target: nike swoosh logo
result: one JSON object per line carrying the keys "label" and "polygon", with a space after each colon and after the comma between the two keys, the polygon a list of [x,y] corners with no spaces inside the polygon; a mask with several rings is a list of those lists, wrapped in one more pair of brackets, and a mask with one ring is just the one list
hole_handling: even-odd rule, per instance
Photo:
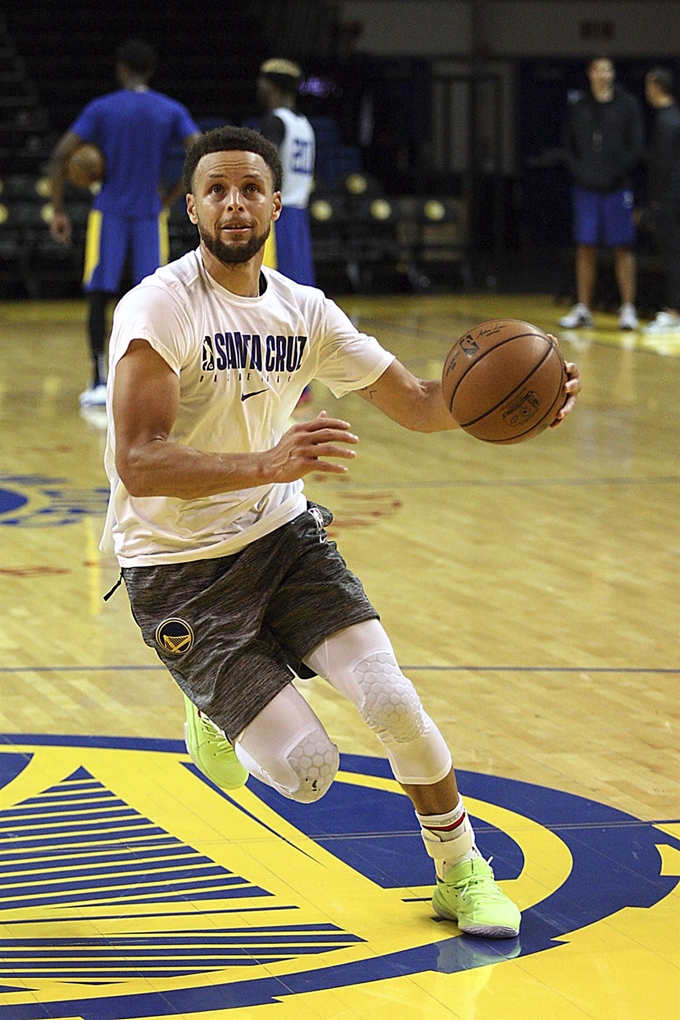
{"label": "nike swoosh logo", "polygon": [[258,391],[254,391],[246,393],[241,393],[241,400],[242,402],[248,399],[253,396],[258,395],[267,391],[266,388]]}

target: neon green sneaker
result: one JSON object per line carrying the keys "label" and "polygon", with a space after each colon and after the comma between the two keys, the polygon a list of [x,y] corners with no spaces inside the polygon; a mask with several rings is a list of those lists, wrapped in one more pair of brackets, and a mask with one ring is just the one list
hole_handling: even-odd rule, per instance
{"label": "neon green sneaker", "polygon": [[521,914],[517,907],[502,891],[497,884],[491,866],[481,857],[463,861],[449,869],[443,880],[438,879],[432,899],[433,908],[440,917],[456,921],[460,930],[468,934],[489,938],[511,938],[517,936],[520,928]]}
{"label": "neon green sneaker", "polygon": [[244,786],[249,774],[237,757],[234,748],[219,728],[206,716],[200,712],[190,699],[183,695],[185,704],[186,720],[184,727],[185,744],[192,760],[205,776],[221,789],[234,790]]}

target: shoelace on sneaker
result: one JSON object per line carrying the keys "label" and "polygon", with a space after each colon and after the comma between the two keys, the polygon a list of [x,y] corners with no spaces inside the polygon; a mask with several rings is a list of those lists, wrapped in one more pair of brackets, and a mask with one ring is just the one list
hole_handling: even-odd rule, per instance
{"label": "shoelace on sneaker", "polygon": [[[464,898],[466,895],[471,882],[474,878],[475,883],[479,880],[479,876],[475,878],[472,874],[467,880],[463,888],[460,892],[461,897]],[[493,855],[486,860],[486,863],[490,866],[493,859]]]}
{"label": "shoelace on sneaker", "polygon": [[224,734],[210,719],[197,710],[198,717],[201,721],[202,727],[212,748],[213,746],[216,753],[227,753],[234,748]]}

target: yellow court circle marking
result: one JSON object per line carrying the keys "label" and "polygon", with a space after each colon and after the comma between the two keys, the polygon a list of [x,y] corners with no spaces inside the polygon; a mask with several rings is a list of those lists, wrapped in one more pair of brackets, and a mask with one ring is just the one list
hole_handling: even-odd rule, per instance
{"label": "yellow court circle marking", "polygon": [[[469,813],[497,827],[515,841],[524,854],[524,864],[520,876],[516,879],[500,883],[508,895],[513,898],[521,910],[525,910],[544,899],[563,884],[571,873],[572,857],[567,845],[554,833],[527,817],[500,806],[465,796],[465,804]],[[336,781],[383,790],[405,796],[397,781],[380,777],[366,776],[340,771]]]}

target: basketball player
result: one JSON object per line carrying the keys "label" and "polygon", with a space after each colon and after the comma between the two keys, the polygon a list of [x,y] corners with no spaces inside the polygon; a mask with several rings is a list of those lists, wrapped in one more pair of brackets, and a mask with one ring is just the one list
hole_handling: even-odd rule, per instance
{"label": "basketball player", "polygon": [[[312,242],[308,211],[309,197],[312,189],[315,160],[315,135],[310,121],[296,110],[297,95],[302,73],[298,65],[285,59],[272,58],[261,65],[257,82],[257,94],[260,104],[268,114],[260,120],[259,131],[277,147],[283,168],[282,203],[281,215],[273,227],[265,246],[263,265],[276,269],[298,283],[315,286],[315,278]],[[310,387],[305,387],[301,394],[299,403],[306,403],[311,397]]]}
{"label": "basketball player", "polygon": [[100,192],[95,196],[88,221],[83,285],[88,297],[88,330],[92,364],[92,383],[80,396],[81,406],[104,405],[106,397],[104,358],[107,305],[119,290],[126,257],[130,258],[133,283],[137,283],[168,260],[167,210],[183,191],[175,185],[160,197],[162,167],[169,151],[176,142],[187,147],[199,136],[199,129],[184,106],[147,86],[156,66],[156,53],[146,44],[132,40],[118,48],[116,72],[121,89],[90,102],[53,149],[50,172],[54,213],[50,231],[55,239],[68,244],[71,236],[71,223],[62,205],[67,159],[83,141],[95,144],[104,154],[106,169]]}
{"label": "basketball player", "polygon": [[[276,147],[254,130],[227,127],[206,133],[190,150],[183,166],[189,219],[198,226],[201,247],[158,271],[124,296],[116,308],[111,340],[106,465],[112,488],[103,547],[116,551],[136,622],[187,697],[187,748],[201,769],[218,785],[234,790],[251,774],[292,800],[311,804],[326,793],[335,775],[340,758],[321,721],[292,684],[292,671],[320,676],[351,701],[382,743],[397,780],[414,805],[424,842],[436,868],[435,910],[472,935],[503,938],[518,934],[520,913],[496,884],[491,867],[480,854],[456,782],[450,751],[397,662],[391,643],[361,585],[325,535],[332,513],[304,498],[303,477],[311,472],[342,475],[358,441],[348,422],[325,415],[287,427],[303,385],[317,377],[338,396],[353,391],[405,428],[424,433],[456,428],[445,406],[440,382],[418,380],[373,338],[358,331],[337,305],[321,293],[262,266],[264,246],[272,224],[280,219],[282,170]],[[580,385],[577,367],[569,364],[564,403],[553,424],[558,424],[572,409]]]}
{"label": "basketball player", "polygon": [[315,138],[313,129],[308,119],[296,111],[296,98],[302,72],[296,63],[275,57],[261,64],[257,85],[258,100],[268,114],[260,120],[259,131],[277,147],[283,170],[283,183],[281,191],[282,210],[265,246],[264,265],[276,269],[298,283],[315,286],[315,278],[311,237],[307,207],[312,188],[315,159]]}

